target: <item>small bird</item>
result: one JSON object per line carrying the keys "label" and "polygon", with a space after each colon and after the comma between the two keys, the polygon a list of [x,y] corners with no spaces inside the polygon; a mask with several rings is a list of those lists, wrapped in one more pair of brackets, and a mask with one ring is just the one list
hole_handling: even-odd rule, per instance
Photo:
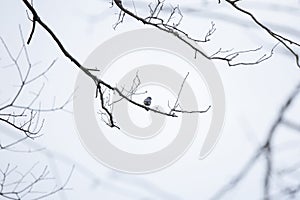
{"label": "small bird", "polygon": [[147,97],[144,101],[144,105],[149,106],[151,105],[151,102],[152,98],[151,97]]}

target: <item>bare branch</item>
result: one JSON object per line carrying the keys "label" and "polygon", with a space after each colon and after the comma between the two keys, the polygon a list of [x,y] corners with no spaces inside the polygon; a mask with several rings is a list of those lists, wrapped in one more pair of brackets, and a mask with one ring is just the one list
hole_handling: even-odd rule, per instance
{"label": "bare branch", "polygon": [[[98,92],[100,96],[101,106],[102,108],[109,117],[110,121],[109,125],[112,127],[117,127],[114,122],[112,113],[105,107],[104,103],[103,94],[101,90],[102,85],[106,88],[114,92],[120,96],[122,98],[126,100],[130,103],[143,109],[147,111],[150,111],[167,116],[174,117],[178,117],[174,112],[177,112],[175,109],[172,114],[160,111],[156,109],[151,108],[136,102],[132,100],[130,94],[129,96],[122,93],[122,90],[121,90],[116,87],[114,87],[100,79],[95,75],[91,73],[89,69],[81,65],[79,61],[76,59],[66,50],[61,42],[54,33],[41,19],[38,15],[36,11],[33,7],[27,0],[23,0],[23,1],[26,6],[31,12],[33,16],[33,20],[34,20],[46,30],[59,47],[63,54],[68,58],[81,70],[88,76],[93,80],[96,86],[96,98],[97,96]],[[125,14],[129,14],[135,17],[135,15],[129,11],[123,8],[122,5],[121,1],[117,0],[113,2],[115,2],[115,4],[122,7],[121,12],[122,10]],[[172,32],[177,29],[177,28],[167,24],[163,24],[163,27]],[[136,17],[146,24],[153,24],[145,19],[136,16]],[[157,24],[155,26],[159,27],[161,26]],[[177,10],[179,9],[177,8],[173,8]],[[152,12],[156,12],[158,11],[154,11]]]}
{"label": "bare branch", "polygon": [[[29,54],[26,47],[21,27],[19,27],[20,35],[22,43],[20,50],[16,56],[13,56],[3,38],[1,36],[0,39],[10,59],[13,63],[17,70],[19,76],[19,80],[20,84],[15,94],[9,99],[0,106],[0,122],[9,125],[19,131],[24,133],[26,137],[33,139],[40,136],[39,133],[42,128],[44,123],[44,119],[40,120],[40,112],[47,112],[59,110],[63,110],[66,105],[71,101],[71,97],[64,103],[60,106],[51,108],[41,108],[40,104],[38,108],[32,108],[39,98],[44,88],[44,83],[41,87],[37,92],[31,92],[34,96],[28,104],[29,105],[19,105],[18,102],[21,101],[24,96],[25,90],[29,85],[38,80],[46,76],[47,72],[52,68],[56,61],[55,60],[43,71],[33,77],[30,77],[33,65],[30,60]],[[20,64],[21,60],[20,61],[21,55],[24,55],[26,64]],[[6,147],[11,147],[12,145],[21,142],[16,140],[16,143],[11,143],[13,144]],[[10,148],[11,152],[13,150]]]}
{"label": "bare branch", "polygon": [[293,45],[299,47],[300,47],[300,44],[285,37],[277,33],[276,33],[266,26],[256,18],[253,14],[248,11],[244,9],[243,9],[237,5],[238,0],[224,0],[231,5],[237,10],[249,16],[253,21],[256,24],[262,29],[266,31],[269,35],[275,39],[287,49],[295,58],[297,66],[300,67],[300,65],[299,54],[295,51],[288,45]]}
{"label": "bare branch", "polygon": [[228,191],[237,186],[249,170],[257,161],[258,157],[264,156],[266,162],[265,166],[264,181],[263,185],[264,193],[263,199],[270,199],[271,193],[270,195],[271,180],[274,173],[273,168],[274,163],[273,158],[273,141],[278,127],[283,124],[286,125],[286,120],[284,120],[284,116],[296,98],[300,91],[300,82],[291,93],[279,111],[277,118],[274,121],[271,126],[264,143],[254,152],[252,157],[249,160],[245,166],[238,174],[238,175],[222,188],[214,197],[214,199],[219,199],[223,197]]}
{"label": "bare branch", "polygon": [[[248,53],[252,51],[257,51],[261,48],[254,50],[249,50],[239,51],[232,54],[228,56],[212,56],[214,57],[209,56],[201,50],[193,43],[206,42],[210,41],[209,37],[216,31],[214,23],[212,23],[212,26],[207,33],[203,40],[196,39],[191,37],[184,31],[178,28],[179,25],[182,19],[182,15],[180,10],[178,6],[173,8],[166,23],[164,19],[159,17],[158,15],[153,15],[163,8],[162,7],[163,1],[158,1],[155,8],[153,10],[150,5],[150,16],[144,18],[137,15],[133,13],[129,10],[124,7],[121,0],[114,0],[115,4],[122,12],[130,16],[146,25],[150,25],[151,26],[159,29],[165,32],[170,33],[190,47],[195,51],[195,58],[198,53],[203,56],[207,59],[212,60],[219,60],[226,61],[229,66],[248,65],[253,65],[258,64],[270,58],[273,54],[274,49],[278,45],[275,45],[268,56],[266,55],[261,56],[260,58],[254,61],[250,62],[234,62],[235,59],[240,55],[244,53]],[[178,23],[168,24],[168,23],[176,11],[180,14],[180,18]],[[154,22],[151,21],[154,20]]]}
{"label": "bare branch", "polygon": [[[49,176],[50,173],[46,165],[39,174],[35,172],[38,165],[36,162],[31,168],[24,173],[17,171],[18,166],[12,167],[8,164],[4,171],[0,170],[0,197],[7,199],[16,200],[23,199],[27,197],[33,200],[37,200],[45,198],[53,195],[60,191],[67,189],[66,186],[70,180],[72,174],[74,170],[74,165],[72,168],[64,183],[60,186],[55,185],[53,189],[48,189],[50,190],[46,192],[38,191],[35,188],[44,182],[47,182],[49,186],[51,183],[50,181],[54,179]],[[14,175],[14,174],[20,177],[12,182],[7,182],[9,177]]]}

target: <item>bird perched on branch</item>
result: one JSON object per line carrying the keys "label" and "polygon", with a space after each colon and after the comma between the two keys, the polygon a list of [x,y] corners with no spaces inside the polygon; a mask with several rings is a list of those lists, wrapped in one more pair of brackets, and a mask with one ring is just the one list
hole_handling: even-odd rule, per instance
{"label": "bird perched on branch", "polygon": [[144,105],[149,106],[151,105],[151,102],[152,98],[151,97],[147,97],[144,101]]}

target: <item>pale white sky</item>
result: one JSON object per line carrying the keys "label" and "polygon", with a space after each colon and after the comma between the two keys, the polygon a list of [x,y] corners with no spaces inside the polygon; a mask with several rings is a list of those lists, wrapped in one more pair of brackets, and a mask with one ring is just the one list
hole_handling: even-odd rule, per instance
{"label": "pale white sky", "polygon": [[[40,161],[40,166],[47,165],[59,182],[63,182],[73,164],[75,164],[75,171],[68,185],[72,190],[61,193],[48,199],[113,199],[117,200],[136,199],[187,199],[192,200],[207,199],[239,170],[258,144],[264,139],[271,123],[279,110],[281,104],[300,79],[300,73],[293,60],[283,48],[279,47],[274,56],[269,60],[256,66],[242,66],[229,68],[224,62],[214,62],[223,81],[226,97],[226,119],[222,136],[213,152],[205,160],[198,160],[199,151],[204,137],[198,137],[192,146],[182,158],[171,166],[159,172],[142,175],[132,175],[116,172],[102,165],[92,158],[81,144],[77,134],[72,114],[65,112],[58,112],[45,115],[46,123],[43,129],[44,136],[35,141],[28,141],[28,145],[34,148],[40,147],[47,147],[44,151],[27,155],[15,153],[0,152],[0,164],[1,168],[9,162],[18,166],[25,171],[36,161]],[[43,2],[36,0],[35,5],[41,16],[59,37],[65,46],[82,63],[92,51],[104,41],[120,33],[144,27],[141,24],[125,16],[125,22],[115,30],[111,29],[117,18],[117,8],[110,8],[109,1],[90,0],[86,1],[74,0]],[[212,52],[221,46],[225,48],[245,49],[254,48],[263,44],[267,52],[276,42],[241,15],[224,3],[217,5],[216,1],[211,1],[207,4],[199,5],[197,0],[189,1],[171,1],[182,5],[183,12],[189,8],[197,8],[203,10],[199,13],[185,13],[182,26],[192,34],[205,33],[211,21],[215,22],[217,29],[212,42],[201,46],[208,52]],[[67,99],[73,90],[78,71],[61,53],[45,31],[38,26],[29,48],[30,54],[33,62],[41,62],[40,67],[50,64],[53,59],[58,58],[57,64],[49,73],[44,81],[46,85],[42,97],[42,104],[46,106],[52,105],[54,96],[57,104]],[[242,5],[254,12],[262,21],[294,39],[299,41],[300,3],[292,0],[273,3],[289,10],[277,10],[275,5],[270,11],[265,6],[275,1],[265,1],[261,3],[257,1],[246,1]],[[26,17],[25,6],[20,1],[0,1],[0,35],[6,42],[11,50],[16,53],[21,44],[19,34],[18,25],[22,27],[25,38],[29,35],[31,25]],[[225,199],[256,199],[261,196],[261,166],[257,166],[245,182],[232,193],[228,194]],[[0,100],[6,99],[10,94],[3,85],[15,80],[13,72],[0,68]],[[16,138],[19,133],[0,125],[1,139]],[[7,57],[1,45],[0,52],[0,66],[4,65]],[[289,117],[297,119],[300,107],[295,105]],[[72,110],[72,105],[68,105],[68,110]],[[38,88],[40,83],[34,86]]]}

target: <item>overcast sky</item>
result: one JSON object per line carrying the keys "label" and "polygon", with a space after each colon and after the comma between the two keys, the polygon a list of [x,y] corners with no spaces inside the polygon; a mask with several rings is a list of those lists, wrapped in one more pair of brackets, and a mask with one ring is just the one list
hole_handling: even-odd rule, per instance
{"label": "overcast sky", "polygon": [[[72,103],[66,107],[72,113],[61,111],[44,115],[46,122],[42,130],[43,136],[35,141],[28,141],[27,145],[33,148],[46,147],[44,151],[28,154],[0,152],[1,159],[0,164],[1,169],[8,163],[18,166],[25,171],[38,160],[40,166],[49,165],[50,170],[61,184],[65,179],[74,163],[75,171],[68,185],[72,190],[59,193],[55,199],[114,199],[118,200],[135,199],[208,199],[243,166],[243,164],[264,138],[281,105],[300,79],[300,74],[294,60],[283,48],[279,46],[271,59],[256,66],[247,66],[229,67],[223,62],[218,61],[214,63],[220,74],[225,91],[226,99],[226,118],[221,138],[212,153],[205,160],[197,160],[205,136],[199,135],[184,156],[170,167],[154,173],[139,175],[132,175],[114,171],[97,162],[83,147],[78,136],[72,112]],[[104,41],[123,32],[145,27],[126,16],[123,23],[114,31],[112,27],[117,19],[118,10],[110,7],[109,1],[90,0],[86,1],[78,0],[73,0],[41,2],[37,0],[33,2],[43,20],[48,24],[61,40],[65,46],[82,64],[89,54]],[[253,23],[224,3],[218,6],[217,1],[202,4],[201,1],[191,0],[189,1],[171,1],[181,5],[184,16],[181,26],[192,34],[197,36],[206,31],[213,20],[216,25],[217,30],[211,43],[201,46],[205,51],[212,52],[220,47],[227,49],[233,48],[239,50],[255,48],[263,45],[263,53],[269,51],[276,42],[269,37],[266,33],[258,29]],[[58,58],[57,62],[44,80],[33,85],[33,90],[39,88],[43,81],[46,84],[41,99],[44,106],[52,106],[54,99],[57,105],[64,102],[73,92],[78,70],[66,59],[62,55],[47,33],[38,26],[28,49],[33,63],[40,62],[38,66],[44,67],[50,64],[52,60]],[[300,3],[290,0],[282,2],[266,1],[262,3],[258,1],[247,2],[242,5],[252,11],[265,23],[281,33],[299,41]],[[26,10],[21,0],[0,1],[0,35],[6,42],[11,51],[16,54],[21,44],[19,24],[26,39],[32,27],[26,15]],[[256,199],[261,196],[261,181],[262,166],[258,165],[244,183],[233,192],[227,195],[225,199]],[[17,75],[7,68],[0,68],[0,100],[3,101],[10,96]],[[20,133],[0,124],[1,137],[8,140],[16,138]],[[0,66],[7,64],[8,58],[2,45],[0,51]],[[289,114],[290,118],[295,119],[300,110],[300,105],[295,105]],[[140,1],[136,1],[137,8],[144,5]],[[281,5],[283,9],[278,9],[277,5]],[[289,137],[282,140],[289,141]]]}

